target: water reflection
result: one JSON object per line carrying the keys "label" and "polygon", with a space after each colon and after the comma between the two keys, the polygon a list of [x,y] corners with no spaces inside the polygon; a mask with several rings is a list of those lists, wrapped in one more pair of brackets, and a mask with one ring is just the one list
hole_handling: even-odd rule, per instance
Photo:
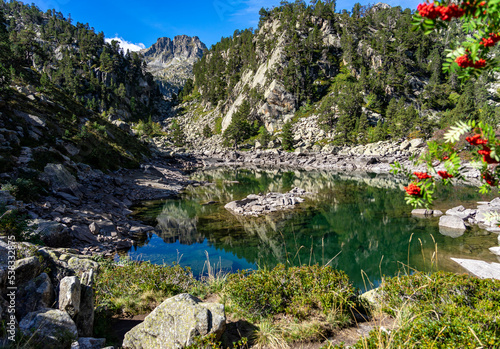
{"label": "water reflection", "polygon": [[[412,268],[426,270],[437,265],[441,269],[454,269],[454,265],[448,262],[449,256],[470,258],[479,255],[486,259],[495,257],[485,255],[488,248],[496,242],[496,235],[477,230],[467,231],[464,235],[454,238],[440,234],[436,218],[416,218],[409,215],[410,209],[405,203],[401,188],[405,183],[383,175],[346,175],[327,172],[271,171],[217,169],[195,173],[193,179],[213,183],[208,186],[189,188],[180,200],[171,200],[138,208],[137,217],[157,227],[156,232],[129,253],[133,257],[140,256],[155,262],[174,261],[182,254],[181,264],[191,266],[195,273],[202,273],[206,249],[214,262],[220,263],[221,268],[227,271],[235,271],[242,268],[271,267],[279,263],[299,264],[328,263],[334,267],[346,271],[357,286],[363,286],[368,278],[376,285],[383,275],[393,275]],[[222,207],[229,201],[241,199],[251,193],[284,192],[296,186],[315,193],[295,210],[277,213],[259,218],[234,216]],[[438,194],[442,200],[436,204],[445,208],[472,200],[484,200],[489,198],[480,197],[474,188],[445,189]]]}

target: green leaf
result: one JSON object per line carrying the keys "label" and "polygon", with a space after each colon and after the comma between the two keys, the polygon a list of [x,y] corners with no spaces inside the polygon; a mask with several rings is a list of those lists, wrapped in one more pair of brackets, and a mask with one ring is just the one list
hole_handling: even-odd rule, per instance
{"label": "green leaf", "polygon": [[456,125],[457,126],[452,126],[448,132],[444,135],[444,138],[446,142],[451,143],[457,142],[462,135],[467,133],[471,131],[471,127],[464,122],[462,121],[458,121]]}

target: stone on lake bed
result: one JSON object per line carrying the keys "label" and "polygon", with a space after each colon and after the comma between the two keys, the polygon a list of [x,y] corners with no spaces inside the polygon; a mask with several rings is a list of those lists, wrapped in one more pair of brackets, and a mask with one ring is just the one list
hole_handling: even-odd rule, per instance
{"label": "stone on lake bed", "polygon": [[456,216],[450,216],[446,215],[440,217],[439,226],[439,232],[443,235],[449,236],[455,238],[462,236],[465,232],[466,228],[464,221],[460,218]]}
{"label": "stone on lake bed", "polygon": [[439,233],[446,236],[453,238],[457,238],[464,235],[465,231],[465,230],[449,228],[440,226],[439,229]]}

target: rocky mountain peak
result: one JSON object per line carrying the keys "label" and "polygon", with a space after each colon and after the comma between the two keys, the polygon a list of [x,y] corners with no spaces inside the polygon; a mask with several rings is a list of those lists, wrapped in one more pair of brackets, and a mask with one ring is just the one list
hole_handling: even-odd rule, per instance
{"label": "rocky mountain peak", "polygon": [[204,52],[207,48],[205,44],[196,36],[192,37],[185,35],[178,35],[173,39],[166,37],[159,38],[155,44],[148,48],[141,51],[145,60],[148,64],[148,71],[152,73],[155,77],[160,86],[162,92],[166,97],[171,97],[173,92],[177,94],[184,85],[187,80],[193,77],[193,64],[202,57]]}
{"label": "rocky mountain peak", "polygon": [[184,35],[177,35],[173,40],[167,37],[159,38],[155,44],[145,50],[141,51],[145,58],[149,60],[151,64],[164,64],[168,63],[175,58],[183,60],[192,60],[193,62],[202,57],[203,53],[207,48],[205,44],[201,42],[197,36],[191,37]]}

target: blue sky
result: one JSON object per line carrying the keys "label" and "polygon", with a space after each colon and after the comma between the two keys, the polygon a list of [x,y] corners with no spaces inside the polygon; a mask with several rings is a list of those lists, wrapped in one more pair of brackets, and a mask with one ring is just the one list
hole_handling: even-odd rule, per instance
{"label": "blue sky", "polygon": [[[177,35],[185,34],[191,36],[197,36],[209,47],[219,41],[222,36],[231,36],[236,29],[243,29],[257,26],[259,16],[258,12],[261,7],[268,8],[279,5],[280,0],[193,0],[188,2],[165,0],[134,0],[33,0],[41,10],[54,9],[61,12],[66,18],[70,13],[74,22],[88,23],[98,32],[103,31],[107,38],[121,38],[125,41],[140,46],[149,47],[160,37],[168,37],[172,38]],[[393,6],[399,5],[404,8],[408,7],[413,9],[422,1],[414,0],[391,0],[385,2]],[[350,10],[356,1],[337,0],[337,10],[344,8]],[[370,1],[361,0],[361,4],[366,4]]]}

